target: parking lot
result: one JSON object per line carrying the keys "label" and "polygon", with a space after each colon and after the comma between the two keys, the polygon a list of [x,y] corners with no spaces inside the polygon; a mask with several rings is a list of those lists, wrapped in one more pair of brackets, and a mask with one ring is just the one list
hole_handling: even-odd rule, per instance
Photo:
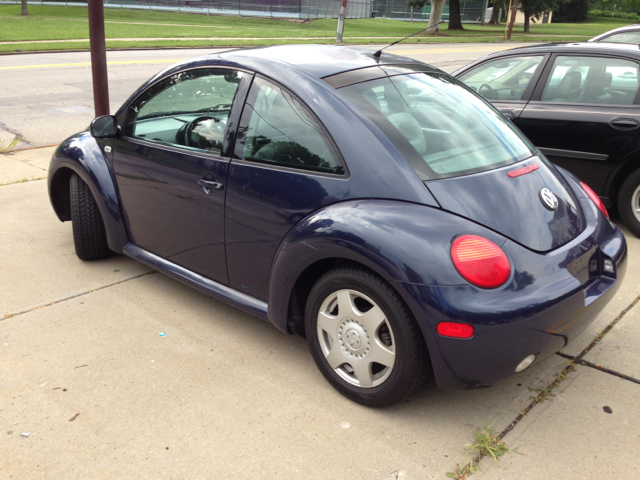
{"label": "parking lot", "polygon": [[[313,362],[304,339],[279,332],[270,325],[185,286],[119,254],[97,262],[82,262],[75,256],[70,223],[59,223],[49,203],[45,177],[53,147],[40,147],[0,156],[0,385],[1,407],[0,478],[178,478],[422,479],[441,478],[467,461],[465,446],[472,442],[474,429],[486,424],[500,432],[511,427],[504,440],[515,452],[504,455],[497,465],[486,457],[474,479],[635,478],[639,470],[634,449],[640,444],[640,415],[636,407],[640,388],[640,307],[635,304],[640,297],[640,240],[626,231],[629,250],[628,273],[618,293],[588,330],[559,354],[488,389],[471,391],[440,391],[432,381],[405,403],[379,410],[368,409],[343,398],[323,378]],[[0,121],[4,140],[17,131],[25,136],[22,148],[52,144],[85,127],[93,116],[88,53],[0,56]],[[144,80],[173,61],[200,53],[192,50],[110,53],[111,102],[113,111]],[[392,51],[432,63],[450,72],[505,45],[396,46]],[[577,356],[586,363],[567,373],[568,358]],[[559,373],[561,382],[551,391],[545,389]]]}

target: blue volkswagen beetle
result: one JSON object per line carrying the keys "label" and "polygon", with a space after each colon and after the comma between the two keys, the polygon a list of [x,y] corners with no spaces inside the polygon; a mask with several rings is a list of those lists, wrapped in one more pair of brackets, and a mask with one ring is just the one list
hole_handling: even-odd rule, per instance
{"label": "blue volkswagen beetle", "polygon": [[205,55],[167,68],[140,87],[113,116],[95,118],[90,130],[64,140],[53,156],[49,173],[49,198],[60,221],[72,221],[76,253],[83,261],[105,258],[110,251],[125,254],[182,282],[271,322],[280,330],[305,336],[318,368],[333,387],[352,400],[368,406],[386,406],[407,397],[431,374],[441,388],[482,388],[535,364],[563,348],[588,326],[617,291],[625,271],[627,248],[622,232],[611,223],[599,198],[575,177],[549,163],[514,126],[486,101],[449,75],[412,59],[353,48],[326,46],[281,46]]}

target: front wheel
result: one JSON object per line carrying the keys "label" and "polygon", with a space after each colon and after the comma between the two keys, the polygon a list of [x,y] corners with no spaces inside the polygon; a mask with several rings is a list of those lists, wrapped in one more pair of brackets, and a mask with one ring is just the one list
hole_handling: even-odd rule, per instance
{"label": "front wheel", "polygon": [[73,236],[76,253],[81,260],[95,260],[105,258],[109,253],[106,237],[105,229],[102,217],[89,186],[76,174],[71,174],[70,185],[71,209]]}
{"label": "front wheel", "polygon": [[625,224],[635,235],[640,236],[640,170],[636,170],[628,177],[622,185],[618,194],[617,205],[620,216]]}
{"label": "front wheel", "polygon": [[421,332],[413,316],[398,294],[383,280],[367,270],[355,267],[344,267],[331,270],[320,278],[310,292],[305,313],[305,323],[306,335],[313,358],[324,376],[339,392],[354,401],[370,407],[384,407],[400,401],[419,388],[429,371],[426,348]]}

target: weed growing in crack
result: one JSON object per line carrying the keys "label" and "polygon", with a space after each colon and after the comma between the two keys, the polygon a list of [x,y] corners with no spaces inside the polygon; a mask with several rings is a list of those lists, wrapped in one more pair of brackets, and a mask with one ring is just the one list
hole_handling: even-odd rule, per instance
{"label": "weed growing in crack", "polygon": [[502,441],[494,428],[489,428],[486,423],[483,427],[477,428],[474,434],[474,442],[470,444],[467,444],[467,453],[473,450],[478,451],[479,458],[486,456],[491,456],[497,464],[497,459],[509,451],[509,449],[506,444]]}
{"label": "weed growing in crack", "polygon": [[[446,473],[446,477],[458,480],[464,480],[480,469],[479,464],[480,460],[486,456],[492,457],[496,463],[499,457],[503,456],[506,452],[516,452],[517,448],[512,450],[508,448],[494,428],[489,428],[486,422],[483,427],[477,428],[474,433],[474,442],[466,445],[467,463],[462,466],[458,464],[455,471]],[[469,461],[470,453],[477,450],[477,454]]]}
{"label": "weed growing in crack", "polygon": [[17,135],[16,135],[12,141],[7,144],[4,142],[0,140],[0,154],[5,153],[9,153],[7,152],[13,151],[14,148],[18,143],[21,139],[21,137]]}
{"label": "weed growing in crack", "polygon": [[478,464],[476,460],[472,460],[466,464],[461,466],[457,463],[455,472],[450,472],[446,473],[446,477],[451,478],[457,480],[462,480],[466,479],[471,475],[476,472],[479,468]]}

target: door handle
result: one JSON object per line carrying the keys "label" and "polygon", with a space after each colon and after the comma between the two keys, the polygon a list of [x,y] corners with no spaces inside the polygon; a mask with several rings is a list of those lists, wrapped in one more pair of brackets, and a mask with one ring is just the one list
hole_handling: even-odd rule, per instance
{"label": "door handle", "polygon": [[222,183],[211,180],[209,180],[205,178],[202,178],[198,180],[198,184],[202,187],[204,192],[208,195],[212,193],[211,189],[219,190],[223,189],[223,185]]}
{"label": "door handle", "polygon": [[634,130],[640,127],[640,122],[632,118],[617,118],[610,121],[610,125],[615,129],[622,130]]}

